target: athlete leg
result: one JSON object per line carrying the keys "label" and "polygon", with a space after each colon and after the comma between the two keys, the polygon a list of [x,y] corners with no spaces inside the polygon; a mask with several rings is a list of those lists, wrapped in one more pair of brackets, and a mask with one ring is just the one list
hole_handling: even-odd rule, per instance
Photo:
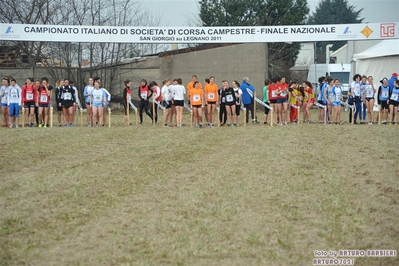
{"label": "athlete leg", "polygon": [[42,124],[43,124],[43,113],[44,109],[43,107],[39,107],[38,111],[39,125]]}
{"label": "athlete leg", "polygon": [[288,102],[284,102],[283,105],[284,119],[284,123],[288,122],[287,121],[288,107]]}

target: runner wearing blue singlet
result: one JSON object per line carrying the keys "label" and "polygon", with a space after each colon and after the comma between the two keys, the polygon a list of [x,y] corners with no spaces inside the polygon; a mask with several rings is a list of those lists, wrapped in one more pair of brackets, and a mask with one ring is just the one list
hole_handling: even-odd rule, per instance
{"label": "runner wearing blue singlet", "polygon": [[90,103],[90,99],[91,93],[94,88],[94,82],[93,78],[90,77],[88,80],[88,85],[85,86],[84,91],[85,102],[87,114],[87,122],[89,127],[93,126],[92,113],[92,109]]}
{"label": "runner wearing blue singlet", "polygon": [[[327,86],[327,82],[326,77],[322,76],[321,78],[320,76],[318,80],[319,84],[318,86],[319,90],[319,94],[317,99],[318,103],[322,105],[326,105],[327,103],[325,99],[324,98],[324,93],[325,89]],[[326,112],[323,107],[319,107],[318,116],[318,121],[319,123],[323,123],[324,122],[324,118],[326,114]]]}
{"label": "runner wearing blue singlet", "polygon": [[380,111],[380,115],[382,122],[382,124],[386,124],[387,122],[389,106],[388,104],[389,96],[391,89],[388,83],[388,79],[386,78],[384,78],[379,82],[383,84],[379,87],[377,95],[378,95],[378,103],[381,107]]}
{"label": "runner wearing blue singlet", "polygon": [[324,89],[323,94],[323,102],[326,103],[322,105],[327,105],[328,120],[329,124],[331,124],[332,118],[332,108],[333,98],[332,89],[334,85],[334,81],[332,77],[330,77],[330,76],[326,78],[326,82],[327,86]]}
{"label": "runner wearing blue singlet", "polygon": [[98,121],[98,126],[103,126],[103,109],[107,102],[106,101],[106,96],[105,92],[101,89],[100,88],[100,82],[96,80],[94,83],[94,88],[91,93],[90,100],[90,105],[92,106],[93,116],[93,121]]}
{"label": "runner wearing blue singlet", "polygon": [[336,124],[340,124],[341,103],[341,102],[343,99],[342,90],[342,86],[341,88],[339,79],[335,79],[334,81],[334,85],[332,89],[332,107],[334,112],[332,122]]}

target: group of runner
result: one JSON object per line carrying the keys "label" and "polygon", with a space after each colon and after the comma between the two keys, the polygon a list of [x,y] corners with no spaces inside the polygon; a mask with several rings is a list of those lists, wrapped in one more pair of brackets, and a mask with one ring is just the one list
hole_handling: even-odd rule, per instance
{"label": "group of runner", "polygon": [[[397,73],[393,73],[391,79],[383,78],[380,82],[381,86],[375,83],[372,76],[361,75],[359,74],[354,75],[349,94],[348,104],[353,105],[354,107],[354,124],[367,124],[366,116],[368,119],[368,124],[372,125],[375,122],[373,112],[375,97],[377,98],[377,102],[382,124],[396,124],[399,101],[398,97],[399,93],[399,82]],[[352,122],[352,108],[348,119]],[[388,118],[389,114],[389,122],[387,122]]]}
{"label": "group of runner", "polygon": [[[147,114],[153,122],[158,123],[158,114],[159,108],[165,109],[165,114],[163,118],[163,124],[167,127],[172,126],[183,127],[183,110],[185,108],[193,112],[193,121],[196,127],[203,127],[203,111],[205,115],[206,126],[214,128],[215,124],[214,118],[216,109],[220,107],[220,119],[223,120],[222,125],[226,124],[235,126],[239,126],[239,117],[241,104],[240,102],[243,94],[237,81],[233,81],[231,86],[227,80],[223,80],[220,89],[215,82],[215,77],[206,78],[204,88],[197,78],[194,74],[191,81],[184,88],[181,78],[177,78],[172,81],[168,79],[163,80],[161,89],[155,81],[148,83],[145,79],[141,80],[138,92],[138,96],[140,101],[139,112],[141,125],[143,122],[143,111]],[[130,124],[129,120],[128,109],[131,104],[132,95],[131,80],[126,80],[123,95],[123,104],[125,108],[125,125]],[[173,117],[175,117],[175,123],[173,123]]]}
{"label": "group of runner", "polygon": [[[323,124],[325,119],[330,124],[341,124],[341,106],[345,105],[350,108],[349,118],[349,122],[352,123],[352,105],[353,111],[354,124],[358,124],[358,116],[361,124],[366,124],[366,113],[369,119],[368,124],[372,125],[375,121],[373,111],[375,98],[376,96],[381,114],[382,124],[387,124],[388,113],[389,115],[389,124],[395,124],[398,111],[398,106],[399,82],[397,73],[393,73],[391,79],[384,78],[380,81],[381,85],[375,84],[372,76],[368,76],[356,74],[353,78],[348,94],[348,100],[344,103],[343,90],[339,80],[332,77],[320,77],[318,86],[319,92],[316,104],[312,84],[305,80],[300,87],[296,81],[291,81],[288,85],[284,78],[266,79],[263,91],[263,101],[274,109],[277,114],[277,123],[280,125],[287,125],[287,118],[288,108],[290,108],[290,123],[297,123],[298,109],[303,111],[303,116],[302,123],[311,123],[310,112],[310,108],[314,105],[319,106],[318,117],[318,122]],[[267,120],[270,108],[265,107],[264,124],[268,124]]]}
{"label": "group of runner", "polygon": [[[380,81],[381,85],[375,84],[372,77],[356,74],[353,78],[348,94],[348,100],[344,103],[343,90],[339,80],[332,77],[320,77],[318,86],[319,92],[316,102],[313,86],[309,81],[305,81],[300,84],[294,80],[287,82],[284,76],[265,80],[263,89],[264,125],[269,125],[269,113],[272,108],[276,114],[276,124],[285,125],[298,122],[299,116],[298,110],[302,110],[302,123],[311,123],[310,109],[315,105],[319,106],[318,122],[323,123],[325,119],[331,124],[341,124],[341,106],[345,104],[349,107],[354,106],[354,123],[365,124],[368,114],[368,124],[374,124],[373,112],[375,96],[379,105],[383,124],[392,124],[396,123],[399,101],[399,88],[398,73],[393,73],[391,79],[384,78]],[[241,108],[246,110],[246,122],[249,123],[249,113],[253,123],[258,123],[254,108],[256,91],[249,81],[249,77],[244,77],[241,84],[235,80],[231,82],[223,80],[220,87],[215,83],[215,77],[206,78],[203,86],[198,80],[197,75],[193,75],[191,81],[184,88],[181,78],[177,78],[172,81],[168,79],[163,80],[161,88],[154,80],[148,84],[146,79],[142,79],[138,89],[140,124],[143,124],[143,113],[146,113],[153,123],[158,123],[158,114],[159,108],[166,109],[163,118],[163,125],[181,127],[183,123],[183,112],[184,108],[193,112],[193,122],[196,127],[203,127],[203,111],[207,127],[215,127],[215,111],[219,110],[219,121],[221,125],[239,126]],[[48,127],[53,86],[49,85],[48,79],[44,77],[39,81],[34,82],[34,78],[28,78],[21,89],[15,80],[11,76],[3,78],[0,91],[3,127],[18,127],[20,105],[25,108],[25,127]],[[89,127],[105,125],[106,115],[112,95],[105,89],[101,87],[100,77],[90,78],[83,92],[87,114],[87,123]],[[61,79],[56,82],[55,98],[58,114],[58,126],[73,127],[75,112],[78,108],[82,109],[78,94],[78,90],[70,79]],[[132,99],[132,84],[131,80],[126,80],[123,95],[123,103],[125,110],[125,124],[130,125],[128,107],[133,106]],[[352,122],[352,109],[350,107],[349,122]],[[36,116],[36,126],[34,122]]]}
{"label": "group of runner", "polygon": [[[49,127],[49,110],[52,104],[53,86],[49,84],[48,79],[45,77],[35,82],[33,78],[29,77],[21,88],[15,79],[9,76],[2,79],[2,84],[0,91],[2,114],[2,127],[17,128],[19,123],[20,109],[21,105],[25,112],[25,127]],[[58,125],[61,127],[74,127],[75,112],[79,107],[82,111],[82,106],[79,99],[78,90],[71,80],[67,79],[61,79],[56,82],[55,94],[55,98],[58,114]],[[87,112],[87,120],[89,126],[104,126],[105,122],[105,116],[103,115],[107,110],[112,95],[104,88],[100,88],[100,78],[89,78],[89,82],[84,91],[84,95]]]}

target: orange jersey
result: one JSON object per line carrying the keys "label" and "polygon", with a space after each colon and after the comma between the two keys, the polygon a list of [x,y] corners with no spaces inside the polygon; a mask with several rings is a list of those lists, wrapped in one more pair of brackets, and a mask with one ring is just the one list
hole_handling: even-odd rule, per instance
{"label": "orange jersey", "polygon": [[218,93],[217,95],[218,90],[218,86],[215,84],[207,84],[205,87],[205,95],[206,99],[204,99],[208,102],[216,102],[218,99]]}
{"label": "orange jersey", "polygon": [[[187,88],[188,92],[192,89],[194,88],[194,81],[193,83],[192,81],[188,83]],[[201,83],[199,83],[198,88],[201,89],[202,89],[202,87]]]}
{"label": "orange jersey", "polygon": [[188,94],[189,94],[190,100],[192,105],[202,105],[202,100],[204,93],[202,89],[198,88],[194,88],[190,90]]}

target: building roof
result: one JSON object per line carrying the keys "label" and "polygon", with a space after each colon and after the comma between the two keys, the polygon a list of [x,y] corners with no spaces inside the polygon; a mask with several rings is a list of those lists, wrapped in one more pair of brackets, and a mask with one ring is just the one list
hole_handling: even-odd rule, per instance
{"label": "building roof", "polygon": [[361,53],[355,54],[353,56],[353,60],[355,61],[359,59],[363,59],[379,57],[390,56],[395,55],[399,55],[399,39],[391,39],[387,40],[384,40]]}

